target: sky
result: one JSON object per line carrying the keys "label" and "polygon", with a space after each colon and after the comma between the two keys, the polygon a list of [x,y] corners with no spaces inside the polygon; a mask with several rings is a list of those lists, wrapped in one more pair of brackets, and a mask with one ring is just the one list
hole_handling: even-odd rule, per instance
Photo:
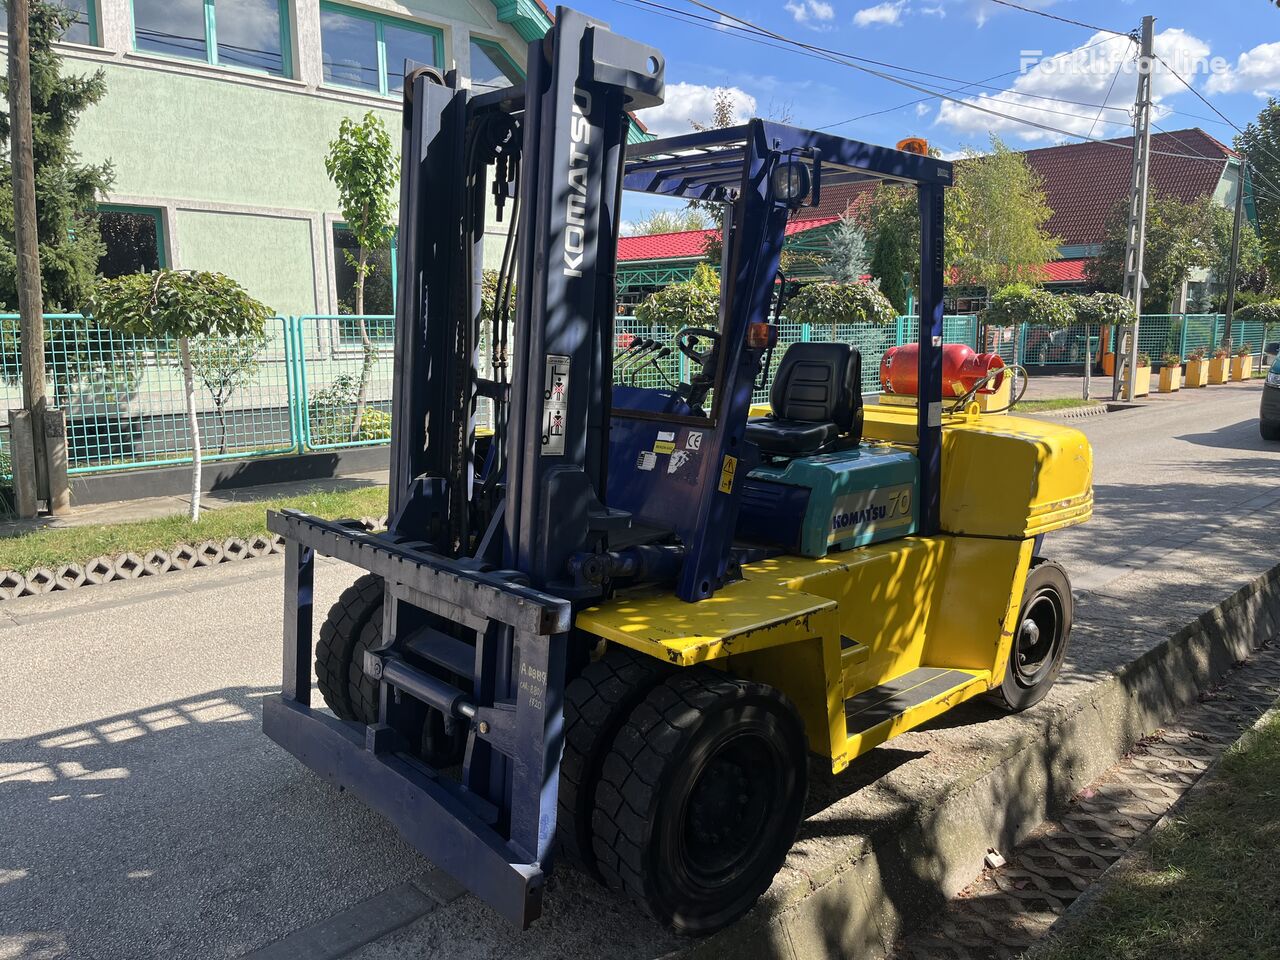
{"label": "sky", "polygon": [[[663,136],[689,131],[691,121],[709,119],[715,88],[727,88],[741,117],[764,116],[889,146],[908,136],[924,137],[947,158],[986,148],[993,133],[1016,149],[1076,141],[1070,134],[1102,138],[1128,135],[1136,82],[1135,43],[1106,31],[1136,32],[1145,13],[1155,15],[1155,51],[1229,119],[1241,127],[1256,116],[1270,94],[1280,98],[1280,7],[1272,0],[1023,0],[1019,4],[1080,23],[1069,23],[982,0],[705,0],[712,6],[776,34],[834,51],[842,58],[861,57],[891,65],[856,62],[927,89],[922,92],[793,48],[781,49],[753,41],[717,23],[717,15],[683,0],[652,0],[658,5],[708,19],[695,26],[641,0],[577,0],[576,6],[608,22],[616,32],[656,45],[665,56],[666,103],[639,114],[652,131]],[[1156,129],[1172,131],[1197,126],[1228,145],[1236,132],[1162,66],[1152,74]],[[633,201],[624,212],[630,218],[643,213]],[[930,97],[930,91],[947,92],[955,101]],[[1008,117],[969,108],[969,102]]]}

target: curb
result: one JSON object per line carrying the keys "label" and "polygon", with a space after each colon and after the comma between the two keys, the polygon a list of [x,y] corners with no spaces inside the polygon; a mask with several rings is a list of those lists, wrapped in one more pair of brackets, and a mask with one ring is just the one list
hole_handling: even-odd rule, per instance
{"label": "curb", "polygon": [[1024,960],[1035,960],[1064,936],[1069,936],[1072,930],[1092,909],[1094,904],[1110,889],[1113,884],[1139,861],[1147,856],[1160,834],[1192,804],[1216,784],[1219,768],[1230,750],[1255,739],[1262,727],[1280,715],[1280,701],[1259,717],[1237,740],[1222,753],[1200,777],[1133,845],[1122,857],[1106,869],[1066,910],[1046,933],[1042,941],[1031,948],[1024,954]]}
{"label": "curb", "polygon": [[1012,415],[1032,417],[1047,417],[1067,419],[1079,419],[1098,416],[1111,412],[1110,408],[1105,402],[1094,405],[1085,405],[1074,407],[1019,413],[1016,408],[1009,411]]}
{"label": "curb", "polygon": [[871,824],[864,835],[852,834],[842,859],[806,871],[787,868],[754,911],[735,926],[669,955],[706,960],[730,955],[741,960],[757,958],[884,957],[906,927],[938,914],[952,895],[971,882],[988,848],[1010,849],[1086,785],[1117,761],[1134,743],[1190,703],[1236,662],[1275,634],[1280,623],[1280,568],[1275,566],[1112,675],[1091,685],[1072,701],[1041,713],[1025,732],[931,795],[911,799],[897,814]]}
{"label": "curb", "polygon": [[[230,562],[283,553],[285,541],[280,535],[264,534],[244,540],[232,537],[223,541],[211,540],[178,544],[168,549],[154,549],[142,555],[131,553],[96,557],[84,563],[67,563],[56,568],[36,567],[23,573],[15,570],[0,570],[0,602],[149,576],[215,566]],[[360,518],[357,522],[370,531],[386,526],[386,517],[376,518]]]}

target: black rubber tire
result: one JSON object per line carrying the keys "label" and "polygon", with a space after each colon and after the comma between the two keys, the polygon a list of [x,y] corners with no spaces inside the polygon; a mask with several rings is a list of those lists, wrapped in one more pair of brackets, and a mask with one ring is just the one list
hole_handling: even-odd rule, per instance
{"label": "black rubber tire", "polygon": [[[363,685],[352,686],[352,666],[364,677],[359,658],[369,643],[359,646],[365,629],[373,621],[381,631],[382,607],[385,586],[382,578],[372,574],[366,574],[358,579],[342,593],[331,609],[321,628],[316,648],[315,663],[319,689],[326,703],[337,716],[345,720],[363,719],[356,712],[357,704],[365,716],[368,704],[353,699],[353,693],[363,694]],[[374,687],[374,716],[376,716],[376,683]]]}
{"label": "black rubber tire", "polygon": [[686,936],[712,934],[745,914],[772,882],[796,836],[807,790],[807,744],[801,719],[783,693],[767,685],[743,680],[706,668],[685,668],[651,689],[623,726],[603,764],[593,817],[593,845],[599,870],[608,886],[632,896],[654,918]]}
{"label": "black rubber tire", "polygon": [[1262,439],[1269,441],[1280,441],[1280,421],[1275,421],[1259,420],[1259,429]]}
{"label": "black rubber tire", "polygon": [[[989,699],[1009,712],[1022,711],[1043,700],[1057,679],[1069,643],[1073,608],[1070,581],[1064,569],[1058,563],[1035,559],[1027,578],[1003,683],[989,694]],[[1035,627],[1027,627],[1028,619]]]}
{"label": "black rubber tire", "polygon": [[592,846],[591,823],[597,785],[602,765],[618,731],[643,697],[673,669],[654,658],[611,643],[602,656],[588,663],[566,687],[564,705],[565,732],[558,797],[557,833],[560,853],[566,860],[600,879]]}

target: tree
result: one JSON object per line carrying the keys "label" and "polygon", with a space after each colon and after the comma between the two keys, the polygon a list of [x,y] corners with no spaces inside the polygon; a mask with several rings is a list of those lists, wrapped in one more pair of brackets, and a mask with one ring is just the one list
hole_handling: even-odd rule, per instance
{"label": "tree", "polygon": [[253,379],[261,365],[263,352],[269,340],[265,330],[241,336],[199,336],[190,341],[191,364],[195,375],[200,379],[213,400],[219,433],[218,453],[227,453],[225,408],[237,390]]}
{"label": "tree", "polygon": [[1272,278],[1280,278],[1280,101],[1273,97],[1268,100],[1255,121],[1250,122],[1234,140],[1235,149],[1245,155],[1249,164],[1253,168],[1254,196],[1263,256],[1268,272]]}
{"label": "tree", "polygon": [[[1189,205],[1173,197],[1152,192],[1148,204],[1143,272],[1149,285],[1143,297],[1144,303],[1151,312],[1169,312],[1177,305],[1183,285],[1194,270],[1211,267],[1217,251],[1214,233],[1213,201],[1209,198]],[[1123,291],[1127,234],[1128,202],[1122,200],[1114,209],[1108,220],[1105,236],[1098,255],[1086,264],[1086,277],[1099,290],[1116,293]]]}
{"label": "tree", "polygon": [[681,327],[717,328],[719,324],[720,282],[718,274],[706,264],[699,264],[691,279],[666,286],[647,297],[636,309],[637,320],[645,324],[662,324],[670,327],[673,333]]}
{"label": "tree", "polygon": [[1070,300],[1024,283],[1014,283],[1001,288],[994,295],[990,306],[981,313],[985,324],[993,326],[1012,326],[1024,323],[1054,329],[1065,329],[1077,322],[1077,315]]}
{"label": "tree", "polygon": [[[857,216],[864,229],[869,251],[869,271],[898,314],[905,314],[907,307],[908,291],[917,290],[920,266],[919,255],[919,218],[917,201],[914,189],[882,183],[875,187],[868,202],[858,212]],[[904,277],[910,278],[904,285]]]}
{"label": "tree", "polygon": [[199,424],[196,408],[191,342],[194,337],[261,338],[270,310],[224,274],[195,271],[160,270],[149,274],[140,273],[99,281],[89,302],[95,319],[106,327],[134,336],[178,341],[192,448],[192,480],[190,520],[199,521],[202,458]]}
{"label": "tree", "polygon": [[894,322],[898,313],[888,298],[872,283],[830,281],[803,284],[787,302],[786,313],[789,321],[816,326],[829,324],[832,329],[832,340],[839,340],[837,324],[867,323],[884,326]]}
{"label": "tree", "polygon": [[396,150],[381,118],[370,111],[358,122],[348,117],[341,121],[337,138],[330,143],[324,167],[338,191],[341,213],[357,245],[357,253],[343,252],[355,272],[355,315],[363,351],[363,358],[351,435],[353,440],[359,436],[373,369],[378,355],[364,315],[364,284],[372,269],[370,253],[390,243],[395,229],[392,194],[398,178]]}
{"label": "tree", "polygon": [[632,221],[625,235],[639,236],[705,230],[718,225],[718,220],[699,208],[690,206],[679,209],[671,210],[653,210],[638,220]]}
{"label": "tree", "polygon": [[[104,251],[95,216],[96,205],[113,180],[110,164],[82,164],[72,145],[80,114],[101,100],[107,91],[102,70],[86,75],[61,75],[61,58],[52,47],[74,20],[74,15],[59,4],[35,0],[30,11],[32,125],[37,204],[37,226],[45,310],[68,311],[78,309],[93,288],[98,263]],[[0,307],[13,308],[17,298],[17,264],[14,243],[14,214],[10,159],[6,148],[0,156]],[[0,109],[0,139],[9,140],[9,116]]]}
{"label": "tree", "polygon": [[955,281],[991,290],[1018,281],[1037,283],[1043,278],[1045,265],[1057,256],[1060,241],[1045,228],[1053,212],[1047,202],[1042,180],[1022,153],[1009,150],[997,136],[991,136],[991,153],[979,155],[973,153],[955,165],[955,184],[948,192],[947,229],[953,240],[949,247],[948,267],[955,271]]}
{"label": "tree", "polygon": [[870,262],[865,231],[855,216],[847,211],[833,227],[827,250],[820,258],[822,268],[832,279],[842,282],[858,282],[870,272]]}
{"label": "tree", "polygon": [[[1209,273],[1221,283],[1224,300],[1231,273],[1230,269],[1234,215],[1232,210],[1213,202],[1212,198],[1206,197],[1204,201],[1207,207],[1206,214],[1209,219],[1213,238],[1212,260]],[[1260,284],[1265,285],[1266,273],[1263,258],[1263,246],[1257,232],[1247,218],[1242,218],[1239,242],[1238,265],[1236,280],[1237,293],[1247,288],[1259,293]]]}

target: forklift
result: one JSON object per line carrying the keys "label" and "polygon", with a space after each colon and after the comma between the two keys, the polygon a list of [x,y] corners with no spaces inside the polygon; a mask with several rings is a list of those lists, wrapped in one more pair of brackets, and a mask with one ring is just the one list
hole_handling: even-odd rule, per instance
{"label": "forklift", "polygon": [[[264,733],[312,770],[388,818],[417,850],[522,929],[538,917],[553,856],[577,865],[681,934],[710,934],[748,912],[779,870],[802,822],[811,752],[838,773],[875,746],[979,695],[1015,711],[1042,700],[1058,674],[1071,630],[1072,600],[1066,572],[1042,554],[1045,536],[1091,516],[1091,447],[1079,431],[1011,416],[987,416],[943,385],[943,198],[953,173],[947,161],[765,121],[627,145],[631,111],[663,102],[663,55],[574,10],[559,8],[549,34],[530,44],[524,85],[476,94],[451,73],[416,67],[405,79],[389,521],[381,533],[288,510],[269,514],[269,528],[286,540],[283,692],[264,701]],[[859,350],[840,342],[790,344],[768,381],[788,284],[779,271],[786,221],[832,186],[869,180],[916,189],[922,238],[916,404],[864,405]],[[616,250],[624,190],[720,204],[724,210],[719,323],[619,343],[614,326]],[[364,570],[320,625],[313,666],[327,710],[312,704],[315,555],[334,557]],[[624,373],[676,352],[687,358],[687,379],[642,387]],[[498,278],[489,310],[482,305],[486,221],[514,222],[505,246],[487,262]],[[770,405],[753,409],[753,392],[768,384]]]}

